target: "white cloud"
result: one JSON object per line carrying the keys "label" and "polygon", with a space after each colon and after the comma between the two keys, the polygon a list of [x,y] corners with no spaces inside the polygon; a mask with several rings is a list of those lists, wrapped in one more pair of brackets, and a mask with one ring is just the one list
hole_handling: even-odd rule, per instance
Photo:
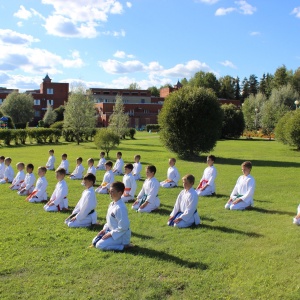
{"label": "white cloud", "polygon": [[17,26],[20,27],[24,26],[23,25],[23,24],[20,20],[18,23],[17,21]]}
{"label": "white cloud", "polygon": [[0,72],[0,85],[8,88],[19,89],[20,92],[27,90],[34,89],[39,89],[39,86],[42,81],[44,75],[42,76],[33,76],[15,75],[9,74],[5,72]]}
{"label": "white cloud", "polygon": [[127,58],[125,57],[130,58],[134,58],[134,55],[130,54],[127,54],[123,51],[118,51],[120,50],[116,51],[113,55],[114,57],[121,58]]}
{"label": "white cloud", "polygon": [[122,29],[122,30],[118,32],[119,31],[104,31],[99,33],[100,35],[104,35],[118,37],[125,37],[126,34],[125,30]]}
{"label": "white cloud", "polygon": [[147,73],[150,75],[161,77],[177,77],[175,78],[189,77],[193,76],[196,72],[201,70],[213,72],[208,65],[197,60],[191,60],[184,64],[178,64],[173,67],[166,69],[157,62],[154,61],[149,63],[148,65],[137,60],[133,60],[122,62],[112,59],[105,61],[99,61],[98,63],[100,67],[104,69],[104,71],[110,74],[125,74],[138,72],[142,72]]}
{"label": "white cloud", "polygon": [[30,18],[31,16],[32,18],[32,14],[28,9],[27,11],[23,5],[20,5],[20,6],[19,10],[15,13],[14,14],[15,17],[26,20]]}
{"label": "white cloud", "polygon": [[300,7],[295,7],[297,8],[294,8],[292,12],[290,13],[292,14],[296,14],[294,15],[298,18],[300,18]]}
{"label": "white cloud", "polygon": [[[48,34],[63,37],[69,37],[92,38],[96,37],[98,34],[96,29],[103,23],[107,21],[109,14],[119,14],[123,13],[123,6],[119,1],[111,0],[103,0],[99,1],[91,0],[42,0],[43,5],[44,4],[52,5],[54,9],[54,13],[46,18],[45,28]],[[125,36],[125,31],[121,29],[121,32],[115,31],[108,31],[104,33],[114,36]]]}
{"label": "white cloud", "polygon": [[48,72],[52,74],[61,73],[61,68],[78,68],[83,66],[84,64],[80,57],[79,52],[75,50],[71,53],[71,59],[66,59],[47,50],[38,48],[31,48],[31,43],[39,41],[40,40],[36,39],[29,35],[23,34],[10,30],[6,30],[0,29],[0,71],[6,71],[21,70],[28,73],[46,73]]}
{"label": "white cloud", "polygon": [[14,44],[18,45],[25,44],[30,44],[34,42],[39,42],[39,39],[37,39],[30,35],[18,33],[18,32],[8,29],[0,29],[0,44]]}
{"label": "white cloud", "polygon": [[230,13],[237,10],[235,9],[237,8],[230,7],[228,8],[218,8],[215,13],[216,16],[222,16]]}
{"label": "white cloud", "polygon": [[256,7],[255,7],[251,5],[245,1],[243,0],[239,0],[241,1],[235,1],[235,2],[239,7],[239,12],[246,15],[251,15],[256,11]]}
{"label": "white cloud", "polygon": [[227,60],[223,61],[225,62],[220,62],[220,64],[226,67],[231,67],[229,68],[237,69],[237,68],[231,61]]}
{"label": "white cloud", "polygon": [[133,7],[132,6],[132,3],[130,2],[126,2],[126,6],[129,8]]}
{"label": "white cloud", "polygon": [[214,4],[220,1],[218,0],[195,0],[195,2],[198,2],[199,4],[199,2],[211,5],[212,4]]}
{"label": "white cloud", "polygon": [[251,37],[252,36],[257,36],[262,34],[259,32],[253,31],[255,32],[250,32]]}

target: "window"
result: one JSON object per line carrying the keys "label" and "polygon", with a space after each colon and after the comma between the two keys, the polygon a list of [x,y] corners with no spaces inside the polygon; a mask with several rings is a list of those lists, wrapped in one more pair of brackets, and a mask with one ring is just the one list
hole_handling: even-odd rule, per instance
{"label": "window", "polygon": [[53,94],[53,88],[47,88],[47,94]]}
{"label": "window", "polygon": [[35,111],[34,114],[35,117],[40,117],[41,113],[40,115],[40,111]]}
{"label": "window", "polygon": [[0,99],[0,106],[3,102],[3,99]]}
{"label": "window", "polygon": [[54,102],[53,100],[47,100],[47,107],[49,105],[53,106]]}
{"label": "window", "polygon": [[40,101],[41,100],[38,99],[34,100],[34,105],[40,105]]}
{"label": "window", "polygon": [[145,99],[141,99],[141,103],[145,103]]}

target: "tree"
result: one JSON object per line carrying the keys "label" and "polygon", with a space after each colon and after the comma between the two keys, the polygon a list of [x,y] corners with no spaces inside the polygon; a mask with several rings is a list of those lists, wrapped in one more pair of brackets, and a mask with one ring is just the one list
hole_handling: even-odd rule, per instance
{"label": "tree", "polygon": [[243,101],[250,96],[250,91],[249,82],[247,78],[245,77],[243,81],[242,82],[242,99]]}
{"label": "tree", "polygon": [[155,86],[151,86],[153,87],[150,87],[146,90],[149,90],[151,94],[151,96],[158,97],[160,97],[160,93],[159,89]]}
{"label": "tree", "polygon": [[288,145],[297,147],[297,150],[300,150],[300,109],[295,110],[297,111],[290,111],[285,114],[279,121],[276,127],[275,131],[276,139],[281,142]]}
{"label": "tree", "polygon": [[294,73],[292,78],[291,83],[293,87],[298,93],[299,95],[300,93],[300,66]]}
{"label": "tree", "polygon": [[23,94],[16,92],[12,92],[14,93],[9,94],[1,106],[1,110],[5,116],[10,116],[15,124],[20,123],[25,123],[29,122],[33,119],[34,115],[34,111],[33,106],[34,100],[31,94]]}
{"label": "tree", "polygon": [[190,79],[189,84],[190,86],[194,87],[198,87],[209,88],[213,90],[216,94],[218,97],[220,90],[220,84],[214,73],[209,72],[199,71]]}
{"label": "tree", "polygon": [[274,77],[273,82],[274,88],[276,88],[278,89],[288,84],[291,78],[291,77],[285,65],[282,66],[276,69],[275,74],[274,72]]}
{"label": "tree", "polygon": [[255,95],[258,93],[258,89],[259,85],[257,80],[257,76],[253,74],[251,76],[250,74],[249,81],[249,93]]}
{"label": "tree", "polygon": [[163,143],[166,147],[184,157],[197,155],[201,152],[206,152],[210,151],[215,147],[217,140],[220,136],[222,123],[222,112],[217,98],[214,92],[208,89],[186,86],[172,93],[165,99],[163,107],[158,117],[160,128],[160,137]]}
{"label": "tree", "polygon": [[135,83],[131,83],[128,88],[130,90],[139,90],[142,88],[137,84],[139,83],[133,82]]}
{"label": "tree", "polygon": [[55,113],[51,105],[48,105],[47,108],[47,110],[43,118],[44,123],[45,127],[48,127],[56,121],[56,111]]}
{"label": "tree", "polygon": [[78,145],[81,140],[83,135],[89,132],[90,130],[95,128],[96,120],[96,112],[94,106],[94,102],[92,96],[89,94],[85,94],[85,89],[81,86],[76,87],[78,88],[74,88],[65,107],[64,120],[64,130],[71,131],[72,132]]}
{"label": "tree", "polygon": [[125,136],[128,126],[129,119],[129,115],[124,113],[124,107],[122,97],[123,96],[117,95],[115,105],[113,109],[113,112],[109,119],[109,128],[113,129],[114,132],[120,137],[121,137]]}
{"label": "tree", "polygon": [[65,107],[62,105],[59,106],[59,107],[53,110],[56,114],[56,122],[59,121],[63,121],[64,119],[64,115]]}
{"label": "tree", "polygon": [[181,86],[185,86],[188,85],[188,80],[185,78],[184,78],[179,82],[183,85]]}
{"label": "tree", "polygon": [[221,98],[230,99],[234,99],[235,97],[235,90],[234,85],[235,79],[232,77],[228,75],[224,77],[220,77],[219,81],[220,85],[220,89],[219,96]]}
{"label": "tree", "polygon": [[235,81],[234,82],[234,95],[235,93],[234,99],[236,100],[240,100],[241,96],[241,92],[240,83],[239,85],[240,80],[239,77],[236,77]]}
{"label": "tree", "polygon": [[260,93],[259,93],[256,95],[251,95],[246,99],[245,100],[242,107],[242,111],[244,116],[245,123],[245,127],[249,130],[256,130],[260,127],[261,109],[263,104],[266,100],[266,96]]}
{"label": "tree", "polygon": [[276,106],[284,105],[288,107],[290,109],[295,109],[295,100],[299,99],[299,95],[293,88],[290,84],[284,85],[277,89],[273,89],[271,94],[270,99]]}
{"label": "tree", "polygon": [[222,131],[221,136],[223,138],[239,138],[242,134],[245,128],[245,124],[243,115],[242,111],[237,109],[234,104],[225,104],[220,107],[223,111]]}
{"label": "tree", "polygon": [[120,143],[120,139],[119,136],[110,129],[108,128],[102,128],[98,130],[95,136],[94,141],[95,144],[98,149],[104,149],[107,155],[107,158],[109,155],[109,151],[115,148]]}

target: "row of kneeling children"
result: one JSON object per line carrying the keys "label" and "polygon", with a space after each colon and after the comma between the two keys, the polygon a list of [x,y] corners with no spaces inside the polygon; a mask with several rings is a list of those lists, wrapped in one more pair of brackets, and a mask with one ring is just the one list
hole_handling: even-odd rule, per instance
{"label": "row of kneeling children", "polygon": [[[130,246],[130,233],[127,209],[123,203],[133,199],[126,190],[126,177],[132,177],[131,173],[133,169],[133,164],[125,164],[124,180],[125,184],[121,182],[114,182],[105,187],[109,193],[112,201],[109,206],[106,218],[106,223],[103,228],[93,240],[93,245],[98,248],[105,250],[121,250]],[[193,187],[195,180],[194,176],[190,174],[183,177],[183,189],[179,194],[168,221],[168,226],[183,227],[188,227],[194,224],[200,224],[200,218],[197,210],[199,191],[209,189],[216,176],[216,171],[213,165],[215,157],[211,155],[206,158],[208,166],[205,170],[202,178],[196,190]],[[96,179],[94,174],[88,173],[83,180],[83,184],[86,188],[72,213],[64,222],[70,227],[86,227],[97,223],[97,214],[95,210],[97,202],[94,189],[93,187]],[[156,168],[152,165],[146,167],[146,179],[140,192],[131,208],[141,212],[150,212],[158,208],[160,204],[158,196],[159,187],[171,187],[172,185],[165,186],[165,182],[169,183],[173,181],[170,175],[174,172],[176,160],[171,158],[169,161],[168,178],[164,181],[160,182],[155,178]],[[253,204],[253,197],[255,186],[255,180],[250,174],[252,167],[252,163],[247,161],[242,164],[242,171],[243,175],[239,177],[235,186],[225,207],[232,210],[237,209],[244,209]],[[66,170],[62,168],[56,170],[56,177],[58,182],[52,195],[44,207],[45,211],[59,211],[68,207],[67,200],[68,188],[64,179],[66,175]],[[47,183],[45,176],[47,169],[41,166],[38,170],[39,179],[34,190],[28,190],[29,195],[26,199],[31,202],[37,202],[41,199],[46,201],[45,192],[45,187]],[[33,164],[28,164],[26,168],[28,173],[25,175],[32,178]],[[23,163],[18,163],[17,167],[19,171],[14,180],[22,173]],[[11,158],[5,159],[6,169],[9,169]],[[298,207],[298,214],[294,219],[294,224],[298,222],[300,218],[300,213]],[[17,185],[13,184],[9,188],[16,189]],[[106,162],[111,169],[112,163]],[[135,179],[130,181],[135,183]],[[126,197],[131,197],[131,199],[126,199]]]}

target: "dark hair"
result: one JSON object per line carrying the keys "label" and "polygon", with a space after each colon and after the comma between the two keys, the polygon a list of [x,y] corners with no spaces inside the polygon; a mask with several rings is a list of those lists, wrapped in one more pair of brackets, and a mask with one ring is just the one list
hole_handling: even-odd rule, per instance
{"label": "dark hair", "polygon": [[123,182],[116,181],[118,182],[114,182],[111,184],[111,188],[113,188],[118,192],[122,192],[122,195],[125,189],[125,186]]}
{"label": "dark hair", "polygon": [[51,149],[48,151],[54,153],[54,151],[55,150]]}
{"label": "dark hair", "polygon": [[79,160],[82,164],[82,159],[83,161],[82,157],[79,157],[75,160]]}
{"label": "dark hair", "polygon": [[146,170],[150,171],[150,172],[155,174],[156,172],[156,167],[153,165],[148,165],[146,168]]}
{"label": "dark hair", "polygon": [[111,169],[113,165],[112,161],[108,161],[104,164],[111,167]]}
{"label": "dark hair", "polygon": [[211,159],[214,163],[216,159],[216,157],[214,155],[209,155],[207,158]]}
{"label": "dark hair", "polygon": [[141,159],[141,155],[138,154],[137,156],[136,154],[134,158],[138,158]]}
{"label": "dark hair", "polygon": [[45,174],[47,172],[47,168],[43,166],[41,166],[37,169],[40,170],[42,170]]}
{"label": "dark hair", "polygon": [[58,170],[57,168],[55,172],[61,174],[62,175],[66,175],[66,170],[63,168],[59,168]]}
{"label": "dark hair", "polygon": [[30,163],[26,165],[26,168],[30,168],[30,169],[34,170],[34,168],[33,164]]}
{"label": "dark hair", "polygon": [[250,161],[246,161],[244,162],[243,162],[241,166],[243,167],[243,166],[251,170],[252,168],[252,163]]}
{"label": "dark hair", "polygon": [[100,152],[100,156],[101,155],[105,156],[105,152]]}
{"label": "dark hair", "polygon": [[87,161],[89,164],[89,162],[94,163],[94,159],[93,158],[89,158]]}
{"label": "dark hair", "polygon": [[3,160],[5,159],[5,156],[0,156],[0,159]]}
{"label": "dark hair", "polygon": [[126,163],[128,164],[125,164],[124,168],[126,168],[132,170],[133,170],[133,165],[130,163]]}
{"label": "dark hair", "polygon": [[94,184],[96,180],[96,179],[95,175],[91,173],[87,173],[83,178],[83,180],[86,180],[94,182],[92,183]]}
{"label": "dark hair", "polygon": [[193,185],[195,182],[195,178],[192,174],[189,174],[185,175],[182,179],[182,180],[186,179],[189,183]]}
{"label": "dark hair", "polygon": [[175,165],[176,162],[176,159],[174,158],[170,158],[170,161],[173,161]]}
{"label": "dark hair", "polygon": [[117,155],[122,156],[122,152],[117,152]]}
{"label": "dark hair", "polygon": [[61,155],[63,156],[61,157],[67,157],[67,154],[65,153]]}

